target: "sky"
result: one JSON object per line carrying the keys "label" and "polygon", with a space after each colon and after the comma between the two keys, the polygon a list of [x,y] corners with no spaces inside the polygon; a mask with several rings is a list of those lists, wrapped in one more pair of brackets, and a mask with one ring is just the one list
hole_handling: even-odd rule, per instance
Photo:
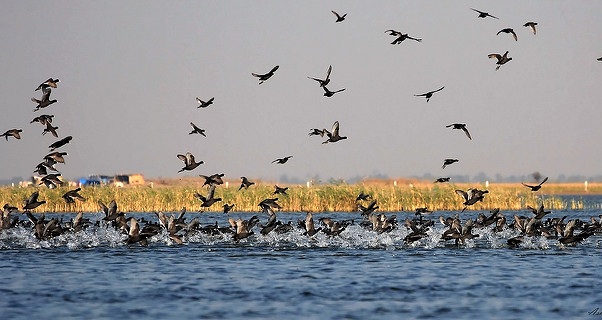
{"label": "sky", "polygon": [[[276,181],[284,176],[299,179],[385,176],[389,177],[475,175],[526,175],[539,171],[543,176],[575,175],[596,176],[602,174],[602,107],[602,62],[595,60],[602,57],[602,1],[294,1],[8,1],[0,13],[0,57],[2,109],[0,132],[15,128],[23,129],[21,140],[0,141],[2,156],[0,179],[30,176],[57,138],[41,134],[44,126],[29,121],[41,114],[53,114],[59,137],[74,136],[72,142],[58,150],[68,152],[66,163],[56,165],[67,180],[94,174],[141,173],[150,178],[182,177],[220,173],[234,179],[243,176]],[[30,98],[42,96],[35,88],[50,76],[61,80],[50,96],[59,102],[36,112]],[[326,138],[308,135],[311,128],[330,129],[335,121],[340,122],[340,134],[349,138],[335,143],[321,144]],[[177,173],[184,164],[176,155],[190,152],[205,163],[191,172]],[[332,64],[330,90],[347,89],[329,98],[311,77],[323,78]],[[396,38],[384,32],[392,28],[423,41],[406,40],[396,46],[390,43]],[[487,54],[507,52],[513,59],[496,70],[496,59],[489,59]],[[262,84],[250,73],[264,73],[279,65],[273,77]],[[445,127],[452,123],[466,123],[472,141],[460,131]],[[189,134],[191,121],[206,131],[206,137]],[[213,105],[199,110],[196,96],[204,100],[215,97]],[[443,87],[429,101],[416,95]],[[528,21],[538,22],[536,35],[522,25]],[[508,34],[496,32],[510,26],[517,34],[518,42]],[[481,19],[472,7],[499,17]],[[460,161],[442,169],[443,159],[452,157]],[[274,164],[272,160],[293,155],[286,164]],[[338,24],[332,10],[348,16]]]}

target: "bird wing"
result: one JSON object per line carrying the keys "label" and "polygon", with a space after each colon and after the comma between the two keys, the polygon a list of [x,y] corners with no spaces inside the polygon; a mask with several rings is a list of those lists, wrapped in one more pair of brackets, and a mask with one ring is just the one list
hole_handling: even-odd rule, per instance
{"label": "bird wing", "polygon": [[342,17],[336,12],[332,10],[331,11],[337,18],[338,19]]}
{"label": "bird wing", "polygon": [[472,140],[471,136],[469,132],[465,126],[462,126],[461,128],[462,132],[463,130],[464,132],[469,139]]}
{"label": "bird wing", "polygon": [[332,130],[332,134],[335,136],[337,136],[339,131],[339,122],[337,121],[336,120],[333,124]]}
{"label": "bird wing", "polygon": [[332,70],[332,66],[330,65],[327,71],[327,74],[325,80],[326,82],[329,78]]}
{"label": "bird wing", "polygon": [[469,197],[467,192],[457,189],[459,190],[455,190],[455,193],[463,197],[465,201],[468,201]]}
{"label": "bird wing", "polygon": [[540,186],[548,180],[548,177],[546,177],[542,180],[543,181],[539,183],[539,187]]}

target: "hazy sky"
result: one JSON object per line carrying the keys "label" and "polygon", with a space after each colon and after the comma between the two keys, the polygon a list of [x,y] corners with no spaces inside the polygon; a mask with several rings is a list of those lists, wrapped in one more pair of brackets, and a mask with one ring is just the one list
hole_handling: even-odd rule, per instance
{"label": "hazy sky", "polygon": [[[98,173],[107,174],[139,172],[148,177],[172,177],[223,172],[229,178],[247,177],[276,179],[282,175],[304,179],[314,176],[341,178],[382,174],[392,177],[465,175],[527,175],[537,170],[547,176],[602,174],[602,62],[595,60],[602,56],[602,1],[217,1],[6,1],[0,14],[0,27],[3,115],[0,119],[0,131],[22,127],[22,140],[0,141],[2,159],[0,178],[29,177],[57,138],[41,134],[44,127],[30,121],[39,114],[53,114],[60,138],[73,135],[72,142],[59,150],[69,152],[65,165],[56,165],[67,179]],[[42,96],[35,88],[50,76],[61,80],[50,96],[59,102],[34,113],[31,98]],[[340,133],[349,139],[323,145],[324,138],[307,135],[312,128],[330,128],[335,120],[340,121]],[[323,78],[329,65],[333,67],[329,89],[347,89],[329,99],[309,76]],[[192,172],[176,174],[183,164],[175,155],[188,152],[206,162]],[[394,37],[384,33],[391,28],[424,40],[420,43],[410,40],[391,46]],[[507,52],[514,59],[495,71],[495,61],[486,55]],[[251,72],[264,73],[277,65],[281,66],[272,78],[260,85]],[[473,139],[444,126],[455,122],[466,123]],[[189,134],[191,120],[206,131],[207,137]],[[196,96],[204,100],[215,97],[213,106],[197,110]],[[500,19],[480,19],[470,7],[486,11]],[[415,95],[446,86],[428,101]],[[284,166],[270,163],[275,159],[290,155],[294,156]],[[331,10],[347,14],[346,20],[337,24]],[[444,158],[456,158],[461,161],[441,170]],[[536,35],[522,25],[528,21],[538,22]],[[507,27],[514,28],[518,41],[508,34],[496,32]]]}

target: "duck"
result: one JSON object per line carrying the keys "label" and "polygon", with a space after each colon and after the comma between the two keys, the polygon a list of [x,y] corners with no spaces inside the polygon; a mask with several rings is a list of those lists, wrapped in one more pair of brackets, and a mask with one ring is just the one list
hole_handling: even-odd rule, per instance
{"label": "duck", "polygon": [[478,18],[484,18],[489,17],[497,19],[499,19],[499,18],[490,14],[486,12],[481,11],[473,8],[470,8],[474,11],[479,13]]}
{"label": "duck", "polygon": [[307,236],[311,237],[318,233],[321,229],[321,228],[316,229],[315,226],[313,218],[313,214],[311,212],[307,212],[303,225],[305,231],[303,234]]}
{"label": "duck", "polygon": [[[399,44],[405,40],[408,39],[413,40],[419,42],[423,41],[422,40],[421,38],[416,38],[412,37],[407,34],[404,34],[399,32],[395,35],[399,36],[390,44],[396,45],[394,44]],[[393,32],[389,33],[393,35]],[[387,30],[390,31],[395,31],[393,30]]]}
{"label": "duck", "polygon": [[371,195],[366,193],[365,194],[363,190],[362,189],[356,198],[356,202],[361,200],[362,201],[366,201],[371,198]]}
{"label": "duck", "polygon": [[46,128],[43,130],[42,135],[46,135],[45,134],[50,132],[53,136],[58,138],[58,134],[56,130],[57,129],[60,127],[56,126],[51,126],[53,125],[49,122],[46,122]]}
{"label": "duck", "polygon": [[450,177],[441,177],[437,178],[434,182],[435,183],[443,183],[448,182],[450,181]]}
{"label": "duck", "polygon": [[242,188],[247,189],[252,185],[256,184],[255,183],[251,181],[249,181],[247,177],[242,176],[241,179],[241,184],[238,190],[241,190]]}
{"label": "duck", "polygon": [[496,53],[490,54],[487,56],[490,58],[495,58],[497,59],[496,66],[497,64],[496,71],[502,66],[500,65],[502,65],[512,60],[512,58],[508,56],[509,51],[507,51],[502,55]]}
{"label": "duck", "polygon": [[469,139],[470,140],[472,140],[471,136],[469,132],[466,127],[466,124],[460,123],[452,123],[454,124],[447,125],[446,128],[449,128],[462,130]]}
{"label": "duck", "polygon": [[365,217],[369,216],[371,214],[378,209],[379,209],[379,206],[377,204],[377,200],[375,199],[371,201],[371,203],[366,207],[365,207],[360,204],[357,205],[358,210],[361,211],[361,215]]}
{"label": "duck", "polygon": [[307,78],[314,80],[318,82],[320,87],[323,87],[330,83],[330,76],[332,69],[332,65],[330,65],[327,71],[327,73],[325,79],[321,79],[307,76],[309,77]]}
{"label": "duck", "polygon": [[215,185],[220,185],[224,183],[223,179],[222,179],[224,175],[223,173],[218,173],[220,174],[214,174],[209,176],[201,175],[198,176],[205,179],[205,181],[202,186],[204,187],[206,185],[210,186]]}
{"label": "duck", "polygon": [[204,161],[202,161],[196,162],[195,159],[194,155],[189,152],[188,151],[185,155],[179,154],[178,153],[177,157],[184,162],[184,167],[179,170],[178,173],[185,171],[189,171],[193,170],[199,166],[199,165],[204,164]]}
{"label": "duck", "polygon": [[202,202],[201,204],[201,208],[208,208],[217,202],[222,201],[222,199],[220,198],[215,198],[214,195],[216,187],[215,185],[210,185],[208,192],[206,197],[202,195],[197,192],[195,192],[194,197],[198,199]]}
{"label": "duck", "polygon": [[431,91],[422,94],[418,94],[414,96],[421,96],[425,97],[427,102],[428,102],[433,95],[435,93],[440,91],[444,89],[444,86],[441,87],[441,88]]}
{"label": "duck", "polygon": [[23,200],[23,210],[26,211],[32,210],[46,203],[46,201],[44,200],[38,200],[39,195],[39,191],[34,191],[27,199]]}
{"label": "duck", "polygon": [[259,84],[261,84],[266,81],[274,75],[275,71],[279,69],[279,67],[277,64],[276,66],[272,68],[269,72],[264,74],[260,74],[252,73],[252,75],[256,77],[260,80]]}
{"label": "duck", "polygon": [[79,193],[81,190],[81,188],[75,188],[77,189],[70,190],[64,193],[62,196],[66,203],[70,204],[75,203],[75,200],[83,201],[87,200],[84,197],[79,194]]}
{"label": "duck", "polygon": [[496,35],[499,35],[501,33],[507,33],[512,35],[516,42],[518,39],[516,34],[512,28],[505,28],[499,31],[498,31]]}
{"label": "duck", "polygon": [[52,122],[54,115],[50,115],[44,114],[34,118],[34,119],[29,122],[31,123],[38,122],[43,125],[45,125]]}
{"label": "duck", "polygon": [[214,100],[214,97],[213,97],[206,101],[201,100],[199,97],[196,97],[196,101],[200,104],[197,108],[206,108],[212,104],[213,104]]}
{"label": "duck", "polygon": [[60,172],[56,174],[48,174],[41,178],[40,183],[40,185],[43,184],[47,187],[52,189],[62,185],[65,183],[58,177],[62,177],[61,176]]}
{"label": "duck", "polygon": [[537,31],[536,28],[536,26],[539,24],[531,21],[526,23],[522,26],[531,28],[532,31],[535,36]]}
{"label": "duck", "polygon": [[54,150],[59,148],[67,144],[73,139],[72,136],[68,136],[58,141],[57,141],[49,146],[50,150],[50,151],[54,151]]}
{"label": "duck", "polygon": [[65,164],[65,158],[63,157],[69,154],[66,152],[60,152],[56,151],[46,155],[43,159],[47,161],[52,161],[56,163],[60,163]]}
{"label": "duck", "polygon": [[473,188],[471,188],[466,191],[462,190],[455,190],[455,193],[461,196],[465,200],[463,204],[465,206],[462,212],[469,206],[474,204],[480,201],[483,201],[484,197],[484,193],[485,194],[490,192],[487,190],[481,190]]}
{"label": "duck", "polygon": [[340,136],[339,131],[339,122],[335,121],[333,124],[332,128],[332,132],[330,132],[325,129],[323,129],[327,135],[329,139],[323,142],[321,143],[324,144],[331,142],[332,143],[337,142],[341,140],[347,139],[347,137],[345,136]]}
{"label": "duck", "polygon": [[539,205],[541,206],[536,209],[530,206],[527,206],[527,209],[531,210],[534,215],[535,213],[535,219],[540,220],[545,217],[545,215],[549,214],[552,212],[550,211],[546,211],[544,210],[544,206],[543,204]]}
{"label": "duck", "polygon": [[533,192],[540,190],[544,182],[545,183],[548,179],[548,177],[545,177],[539,184],[535,185],[528,185],[523,182],[521,182],[522,185],[531,189],[532,193]]}
{"label": "duck", "polygon": [[205,131],[207,130],[202,129],[197,126],[192,122],[190,122],[190,124],[193,128],[193,130],[188,134],[199,134],[206,137]]}
{"label": "duck", "polygon": [[346,13],[342,15],[339,14],[333,10],[330,11],[336,16],[336,21],[334,22],[340,22],[344,21],[347,15],[347,13]]}
{"label": "duck", "polygon": [[20,129],[10,129],[0,135],[0,137],[4,136],[8,142],[9,137],[13,137],[16,139],[21,139],[21,135],[19,134],[24,130]]}
{"label": "duck", "polygon": [[293,157],[294,156],[287,156],[285,157],[276,159],[272,161],[272,163],[283,164],[285,164],[289,159]]}
{"label": "duck", "polygon": [[229,218],[228,220],[231,226],[234,230],[233,239],[237,242],[254,234],[252,230],[254,226],[259,220],[257,216],[253,216],[248,220],[243,220],[240,218],[236,220]]}
{"label": "duck", "polygon": [[31,98],[31,101],[38,104],[34,110],[33,109],[34,112],[39,110],[40,109],[45,108],[57,102],[57,100],[56,99],[50,100],[51,89],[49,88],[43,88],[42,90],[43,94],[41,98],[42,99]]}
{"label": "duck", "polygon": [[459,161],[460,160],[456,159],[446,158],[448,159],[444,159],[444,162],[442,166],[442,169],[446,169],[444,168],[454,163],[459,162]]}
{"label": "duck", "polygon": [[276,185],[275,186],[275,192],[274,190],[273,194],[276,194],[289,195],[286,193],[289,188],[287,187],[280,187]]}
{"label": "duck", "polygon": [[236,204],[229,204],[225,203],[225,205],[224,203],[222,207],[223,209],[223,213],[227,214],[228,213],[232,210],[235,205]]}
{"label": "duck", "polygon": [[267,199],[263,199],[258,205],[260,208],[264,209],[268,208],[273,209],[282,209],[282,207],[281,205],[277,203],[278,199],[279,198],[265,198]]}

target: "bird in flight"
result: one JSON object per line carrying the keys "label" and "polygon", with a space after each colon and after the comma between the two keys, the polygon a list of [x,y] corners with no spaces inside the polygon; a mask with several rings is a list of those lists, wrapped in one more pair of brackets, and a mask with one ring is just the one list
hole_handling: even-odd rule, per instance
{"label": "bird in flight", "polygon": [[324,90],[325,91],[324,96],[328,97],[332,97],[335,94],[339,92],[341,92],[345,90],[345,88],[340,89],[335,91],[330,91],[326,86],[322,86]]}
{"label": "bird in flight", "polygon": [[197,102],[200,104],[197,108],[205,108],[211,105],[214,101],[214,97],[213,97],[206,101],[201,100],[199,97],[196,97]]}
{"label": "bird in flight", "polygon": [[292,159],[292,156],[287,156],[283,158],[276,159],[273,161],[271,162],[274,163],[283,164],[287,162],[291,157]]}
{"label": "bird in flight", "polygon": [[321,143],[324,144],[331,142],[332,143],[348,138],[345,136],[340,136],[339,133],[339,122],[335,121],[332,127],[332,132],[330,132],[325,129],[323,129],[329,138],[325,141]]}
{"label": "bird in flight", "polygon": [[530,27],[534,35],[536,34],[536,25],[538,25],[538,23],[534,22],[528,22],[523,25],[525,27]]}
{"label": "bird in flight", "polygon": [[190,122],[190,124],[193,128],[193,130],[188,134],[198,134],[202,135],[206,137],[205,132],[207,130],[201,129],[198,127],[192,122]]}
{"label": "bird in flight", "polygon": [[488,55],[489,58],[495,58],[497,59],[496,66],[497,64],[496,70],[498,70],[501,66],[502,65],[512,60],[512,58],[507,56],[509,52],[507,50],[504,54],[504,55],[497,54],[497,53]]}
{"label": "bird in flight", "polygon": [[444,89],[444,87],[442,87],[436,90],[430,91],[426,93],[414,95],[417,96],[421,96],[425,97],[427,102],[428,102],[433,95],[435,93],[440,91]]}
{"label": "bird in flight", "polygon": [[241,177],[241,184],[238,190],[241,190],[243,188],[248,189],[248,187],[256,183],[249,181],[245,176]]}
{"label": "bird in flight", "polygon": [[0,136],[0,137],[4,136],[8,142],[9,135],[17,139],[21,139],[20,133],[22,132],[22,129],[12,129],[8,130]]}
{"label": "bird in flight", "polygon": [[64,138],[58,141],[57,141],[49,146],[50,150],[50,151],[54,151],[54,150],[59,148],[67,144],[72,140],[72,136],[68,136]]}
{"label": "bird in flight", "polygon": [[541,189],[543,183],[545,183],[548,179],[548,177],[545,177],[539,184],[535,185],[528,185],[524,183],[521,184],[529,188],[534,192],[539,190],[540,189]]}
{"label": "bird in flight", "polygon": [[497,19],[499,19],[499,18],[490,14],[486,12],[481,11],[473,8],[470,8],[474,11],[479,13],[478,17],[481,18],[485,18],[489,16],[490,17]]}
{"label": "bird in flight", "polygon": [[59,81],[59,79],[57,79],[49,78],[38,86],[35,91],[37,91],[41,89],[45,89],[49,87],[56,88],[57,88],[57,84]]}
{"label": "bird in flight", "polygon": [[498,31],[496,35],[499,35],[501,33],[507,33],[512,35],[516,42],[518,39],[516,34],[512,28],[505,28],[499,31]]}
{"label": "bird in flight", "polygon": [[279,67],[277,64],[275,67],[271,69],[268,73],[264,74],[260,74],[252,73],[252,75],[256,77],[260,80],[259,84],[261,84],[267,80],[274,75],[274,73]]}
{"label": "bird in flight", "polygon": [[327,74],[324,80],[321,79],[312,77],[307,77],[310,79],[312,79],[318,82],[321,88],[327,85],[330,81],[330,75],[332,70],[332,66],[330,65],[327,71]]}
{"label": "bird in flight", "polygon": [[57,135],[56,129],[58,129],[58,126],[51,126],[53,125],[49,122],[46,122],[46,128],[43,130],[42,135],[44,135],[49,132],[53,135],[53,136],[58,138],[58,133]]}
{"label": "bird in flight", "polygon": [[336,16],[337,20],[334,22],[341,22],[345,20],[347,13],[343,14],[344,15],[339,15],[338,13],[333,10],[330,11]]}
{"label": "bird in flight", "polygon": [[49,115],[43,114],[45,115],[41,115],[34,118],[30,123],[38,122],[43,125],[46,125],[47,123],[51,123],[54,116],[55,115]]}
{"label": "bird in flight", "polygon": [[388,30],[385,32],[389,32],[390,35],[393,35],[398,37],[390,44],[399,44],[405,40],[408,39],[413,40],[419,42],[423,41],[422,40],[421,38],[416,38],[412,37],[407,34],[404,34],[400,32],[393,30]]}
{"label": "bird in flight", "polygon": [[445,169],[445,167],[459,161],[458,159],[453,159],[447,158],[449,159],[444,159],[444,164],[442,165],[442,169]]}
{"label": "bird in flight", "polygon": [[184,162],[184,167],[179,170],[178,173],[185,171],[189,171],[194,169],[205,162],[203,161],[196,162],[195,159],[194,155],[189,152],[188,151],[185,155],[179,154],[178,153],[177,157]]}
{"label": "bird in flight", "polygon": [[50,97],[51,91],[50,87],[45,87],[43,88],[42,89],[43,94],[41,98],[42,99],[31,98],[31,101],[38,104],[34,110],[33,109],[34,112],[42,108],[48,107],[50,105],[57,102],[57,100],[56,99],[50,100]]}
{"label": "bird in flight", "polygon": [[471,136],[469,132],[466,127],[466,124],[456,123],[454,123],[446,126],[447,128],[458,129],[462,130],[470,140],[472,140]]}

